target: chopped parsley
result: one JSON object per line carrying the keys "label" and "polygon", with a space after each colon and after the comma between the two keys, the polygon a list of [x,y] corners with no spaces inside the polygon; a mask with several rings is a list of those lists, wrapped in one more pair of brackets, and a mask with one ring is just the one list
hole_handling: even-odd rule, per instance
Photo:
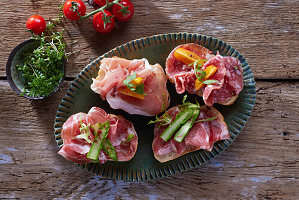
{"label": "chopped parsley", "polygon": [[210,118],[197,120],[196,122],[201,122],[208,121],[212,121],[216,119],[218,117],[212,117]]}
{"label": "chopped parsley", "polygon": [[126,140],[121,143],[128,143],[133,139],[135,135],[133,134],[129,134]]}
{"label": "chopped parsley", "polygon": [[210,80],[207,80],[203,81],[203,83],[208,85],[216,83],[220,83],[216,80],[208,79]]}
{"label": "chopped parsley", "polygon": [[123,79],[123,84],[133,92],[134,92],[141,95],[146,95],[148,94],[144,93],[144,85],[143,83],[136,85],[132,84],[131,81],[133,81],[136,77],[136,71],[134,74],[130,75],[124,80]]}
{"label": "chopped parsley", "polygon": [[195,74],[198,80],[203,83],[208,85],[216,83],[218,83],[218,81],[217,80],[213,80],[211,79],[203,81],[204,77],[206,76],[206,72],[202,70],[201,71],[202,65],[203,64],[199,62],[201,61],[205,62],[208,60],[204,60],[200,59],[202,60],[198,60],[190,64],[189,66],[192,66],[193,64]]}
{"label": "chopped parsley", "polygon": [[157,118],[155,120],[151,120],[148,122],[148,126],[150,124],[154,124],[158,122],[159,122],[159,126],[165,126],[170,124],[172,120],[171,116],[165,111],[165,113],[160,117],[156,116],[158,115],[154,116]]}

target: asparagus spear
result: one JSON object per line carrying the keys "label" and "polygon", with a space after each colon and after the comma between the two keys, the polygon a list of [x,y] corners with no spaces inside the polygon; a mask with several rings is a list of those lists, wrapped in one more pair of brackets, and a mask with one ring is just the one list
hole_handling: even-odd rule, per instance
{"label": "asparagus spear", "polygon": [[108,138],[105,138],[103,142],[103,149],[106,154],[112,159],[116,161],[118,161],[117,156],[116,150],[115,150],[114,146],[113,146]]}
{"label": "asparagus spear", "polygon": [[199,116],[200,110],[198,109],[193,109],[193,116],[184,124],[182,126],[178,132],[176,134],[174,138],[177,142],[182,142],[184,138],[185,138],[189,131],[192,127],[196,121],[197,117]]}
{"label": "asparagus spear", "polygon": [[[95,131],[95,138],[93,142],[90,150],[87,155],[87,158],[94,160],[97,160],[101,149],[103,148],[103,140],[107,137],[110,127],[110,122],[108,121],[106,121],[98,127],[94,129]],[[98,130],[101,130],[100,136],[99,138]]]}
{"label": "asparagus spear", "polygon": [[195,109],[190,109],[187,107],[177,115],[175,119],[160,136],[164,141],[168,141],[172,136],[180,127],[182,124],[186,123],[187,120],[192,117],[194,110]]}

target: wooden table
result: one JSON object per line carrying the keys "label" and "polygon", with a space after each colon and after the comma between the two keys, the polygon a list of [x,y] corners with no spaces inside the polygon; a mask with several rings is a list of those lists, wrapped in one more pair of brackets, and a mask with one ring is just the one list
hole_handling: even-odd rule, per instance
{"label": "wooden table", "polygon": [[[75,52],[69,59],[67,66],[67,77],[60,91],[48,99],[40,101],[31,101],[18,96],[10,87],[5,77],[5,66],[9,53],[17,44],[30,37],[26,30],[25,22],[31,14],[40,14],[46,18],[57,17],[59,0],[13,1],[1,1],[0,46],[0,164],[0,198],[33,198],[37,199],[68,198],[135,199],[213,199],[299,199],[299,154],[298,150],[299,142],[299,72],[298,68],[299,58],[299,2],[290,0],[280,1],[268,0],[240,1],[169,0],[155,0],[151,1],[133,0],[135,7],[135,16],[130,22],[120,25],[109,35],[100,35],[93,30],[91,18],[79,24],[66,22],[63,27],[68,31],[65,35],[69,52]],[[57,107],[74,77],[91,61],[105,52],[121,44],[134,39],[155,34],[170,32],[193,32],[217,37],[232,45],[244,55],[250,65],[257,82],[257,101],[251,117],[245,128],[232,146],[214,160],[196,169],[156,181],[137,183],[132,183],[105,179],[86,172],[57,154],[58,149],[53,136],[53,122]],[[87,4],[87,10],[91,11],[92,7]]]}

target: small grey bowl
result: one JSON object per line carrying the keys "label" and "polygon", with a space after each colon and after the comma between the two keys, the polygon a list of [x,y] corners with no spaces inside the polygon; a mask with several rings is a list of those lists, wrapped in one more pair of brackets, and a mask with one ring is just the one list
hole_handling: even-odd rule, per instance
{"label": "small grey bowl", "polygon": [[[22,73],[17,70],[16,65],[22,65],[23,63],[22,54],[25,52],[33,50],[39,46],[37,45],[39,45],[37,41],[33,39],[29,39],[21,43],[14,48],[10,54],[6,65],[6,76],[9,83],[11,87],[17,94],[21,95],[23,90],[25,86],[25,80],[22,75]],[[26,98],[35,100],[38,99],[44,99],[50,96],[59,89],[65,77],[66,66],[64,60],[64,65],[62,66],[62,70],[63,76],[60,80],[58,86],[55,88],[53,90],[48,96],[43,96],[37,97],[27,96],[26,94],[22,95],[22,96]]]}

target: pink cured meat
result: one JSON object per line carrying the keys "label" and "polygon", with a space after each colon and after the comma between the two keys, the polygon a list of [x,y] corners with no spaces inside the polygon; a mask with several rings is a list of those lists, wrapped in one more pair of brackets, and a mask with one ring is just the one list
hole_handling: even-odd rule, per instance
{"label": "pink cured meat", "polygon": [[[233,57],[222,57],[221,55],[213,56],[209,50],[203,47],[196,44],[191,43],[189,44],[180,45],[173,50],[168,57],[166,61],[166,73],[171,82],[175,83],[176,90],[178,94],[182,94],[186,91],[191,94],[197,94],[203,96],[204,101],[206,105],[211,106],[215,103],[225,103],[235,97],[240,93],[244,86],[243,81],[243,70],[240,63],[238,59]],[[208,79],[218,80],[217,84],[206,85],[199,91],[195,90],[195,86],[196,76],[193,67],[186,65],[174,57],[174,53],[177,48],[183,48],[193,52],[203,59],[208,60],[203,66],[202,70],[206,69],[209,65],[215,65],[218,69],[216,73]]]}
{"label": "pink cured meat", "polygon": [[[166,86],[167,80],[163,68],[158,64],[150,65],[146,59],[127,60],[122,58],[115,57],[111,58],[104,58],[101,62],[99,73],[97,78],[93,80],[91,87],[93,91],[101,95],[102,99],[107,101],[113,109],[121,109],[131,114],[135,114],[148,116],[152,116],[160,113],[169,106],[169,94]],[[144,91],[145,94],[144,99],[140,99],[123,94],[117,91],[121,87],[125,87],[123,81],[130,75],[134,74],[136,71],[137,77],[143,77]]]}
{"label": "pink cured meat", "polygon": [[[110,129],[107,137],[111,142],[111,144],[115,147],[118,159],[118,161],[127,161],[133,158],[137,149],[138,138],[135,130],[133,124],[124,118],[123,117],[110,114],[108,114],[103,110],[94,106],[87,114],[83,113],[78,113],[71,116],[64,124],[62,129],[61,136],[63,141],[63,145],[58,153],[68,160],[72,161],[76,163],[88,163],[92,161],[86,157],[92,145],[84,139],[79,139],[75,137],[80,135],[80,122],[93,125],[99,122],[102,123],[108,120],[110,121]],[[99,156],[99,162],[102,163],[106,162],[107,160],[111,160],[107,154],[101,149]],[[134,135],[133,139],[129,142],[125,142],[130,134]],[[90,135],[89,139],[92,140],[94,139],[94,135]]]}
{"label": "pink cured meat", "polygon": [[209,79],[218,80],[219,83],[217,84],[206,85],[202,88],[203,98],[206,105],[211,106],[215,103],[223,103],[238,95],[242,90],[244,85],[243,82],[243,70],[240,63],[238,59],[233,57],[224,57],[217,55],[206,62],[202,68],[202,70],[206,69],[208,66],[213,65],[218,68],[217,72]]}
{"label": "pink cured meat", "polygon": [[188,43],[190,44],[185,44],[177,46],[176,48],[172,50],[166,61],[166,68],[165,70],[167,75],[172,83],[175,83],[177,93],[180,94],[184,93],[186,91],[191,94],[195,94],[199,91],[196,91],[194,87],[196,78],[193,66],[189,66],[185,64],[178,60],[174,57],[174,53],[177,48],[183,48],[190,51],[194,53],[203,59],[207,60],[213,57],[214,56],[211,51],[201,46],[194,43]]}
{"label": "pink cured meat", "polygon": [[[161,126],[157,122],[154,129],[154,139],[152,145],[153,150],[156,155],[161,156],[166,156],[172,154],[179,156],[197,149],[203,149],[211,151],[214,143],[220,140],[229,139],[230,137],[227,127],[226,123],[223,121],[223,117],[215,108],[206,106],[202,106],[200,109],[200,114],[197,120],[210,118],[213,117],[218,117],[211,121],[196,122],[190,130],[188,134],[182,142],[180,143],[176,141],[172,138],[166,142],[160,137],[160,136],[167,127],[168,126]],[[179,112],[178,106],[170,108],[167,112],[172,119],[172,122],[175,118],[175,117]]]}

